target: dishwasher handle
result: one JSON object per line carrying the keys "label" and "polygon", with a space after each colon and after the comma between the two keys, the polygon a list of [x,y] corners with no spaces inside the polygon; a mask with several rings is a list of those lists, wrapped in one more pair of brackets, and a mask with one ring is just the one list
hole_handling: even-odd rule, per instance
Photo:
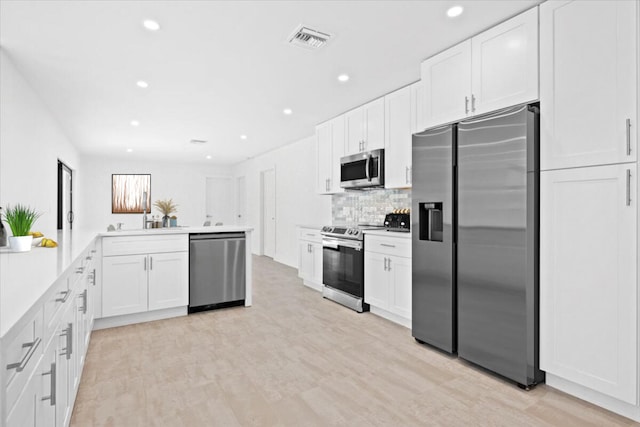
{"label": "dishwasher handle", "polygon": [[190,241],[199,240],[210,240],[233,239],[246,239],[246,236],[244,232],[227,232],[223,233],[194,233],[189,235]]}

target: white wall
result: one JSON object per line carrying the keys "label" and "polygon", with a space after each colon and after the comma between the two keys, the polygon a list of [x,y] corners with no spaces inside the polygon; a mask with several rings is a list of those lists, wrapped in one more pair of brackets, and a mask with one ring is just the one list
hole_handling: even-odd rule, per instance
{"label": "white wall", "polygon": [[315,138],[309,137],[238,164],[235,168],[235,176],[246,176],[247,212],[247,224],[255,228],[254,238],[252,240],[254,253],[260,253],[261,244],[260,211],[260,172],[271,168],[275,169],[276,181],[276,241],[275,260],[297,268],[298,260],[297,224],[322,226],[331,223],[331,196],[315,194],[316,163]]}
{"label": "white wall", "polygon": [[57,159],[62,160],[80,176],[78,152],[64,133],[54,117],[17,69],[5,51],[0,48],[0,206],[14,205],[18,203],[28,205],[43,213],[42,217],[37,221],[33,229],[51,236],[57,231]]}
{"label": "white wall", "polygon": [[[152,203],[160,199],[171,199],[178,204],[177,213],[178,225],[201,226],[205,220],[206,212],[206,177],[232,176],[230,167],[195,164],[148,161],[138,158],[115,157],[109,158],[84,155],[81,158],[83,169],[87,171],[78,182],[81,204],[80,214],[89,229],[105,230],[109,224],[124,223],[123,228],[142,228],[142,214],[111,214],[111,174],[151,174],[151,197]],[[153,206],[151,214],[161,216],[160,212]]]}

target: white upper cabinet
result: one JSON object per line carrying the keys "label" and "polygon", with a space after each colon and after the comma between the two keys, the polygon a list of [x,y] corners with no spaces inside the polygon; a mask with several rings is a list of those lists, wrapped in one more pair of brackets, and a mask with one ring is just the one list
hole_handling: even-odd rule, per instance
{"label": "white upper cabinet", "polygon": [[635,164],[612,165],[544,171],[540,175],[541,186],[540,277],[540,368],[551,374],[631,404],[636,404],[638,391],[637,386],[638,303],[637,274],[638,251],[637,246],[637,170]]}
{"label": "white upper cabinet", "polygon": [[360,152],[383,148],[385,147],[385,109],[384,98],[379,98],[344,114],[346,133],[345,155],[355,154]]}
{"label": "white upper cabinet", "polygon": [[462,119],[466,117],[538,99],[538,8],[533,8],[472,38],[426,60],[421,64],[421,78],[425,87],[424,128],[428,128]]}
{"label": "white upper cabinet", "polygon": [[637,26],[638,1],[584,1],[566,2],[554,1],[543,3],[540,7],[540,100],[544,118],[541,122],[541,166],[542,170],[637,161],[637,61],[638,57]]}
{"label": "white upper cabinet", "polygon": [[471,112],[476,115],[502,108],[538,99],[538,8],[533,8],[472,38],[472,77]]}
{"label": "white upper cabinet", "polygon": [[424,82],[419,81],[411,85],[410,84],[411,94],[411,105],[412,109],[411,114],[411,133],[417,133],[426,129],[425,116],[425,98],[426,94]]}
{"label": "white upper cabinet", "polygon": [[316,191],[321,194],[331,194],[344,191],[340,186],[340,157],[344,156],[345,134],[345,116],[339,116],[316,127],[317,178]]}
{"label": "white upper cabinet", "polygon": [[412,86],[408,86],[385,96],[385,134],[386,144],[385,155],[385,188],[401,188],[410,187],[411,157],[412,129],[413,122],[412,117]]}
{"label": "white upper cabinet", "polygon": [[326,122],[317,126],[316,127],[316,143],[317,165],[317,180],[316,191],[321,194],[330,194],[330,181],[332,174],[332,155],[331,132],[331,126],[330,122]]}
{"label": "white upper cabinet", "polygon": [[421,65],[421,79],[425,88],[425,104],[424,108],[425,120],[425,129],[441,124],[455,121],[467,116],[470,107],[471,85],[471,40],[467,40],[424,61]]}

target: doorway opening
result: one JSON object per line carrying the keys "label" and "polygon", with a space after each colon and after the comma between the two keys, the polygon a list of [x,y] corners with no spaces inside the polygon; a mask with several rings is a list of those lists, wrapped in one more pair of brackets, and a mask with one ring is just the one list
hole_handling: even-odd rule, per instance
{"label": "doorway opening", "polygon": [[217,177],[206,177],[206,215],[205,224],[210,225],[229,225],[234,224],[234,205],[233,178],[228,176],[221,176]]}
{"label": "doorway opening", "polygon": [[246,183],[245,176],[241,176],[236,178],[236,225],[246,225]]}
{"label": "doorway opening", "polygon": [[261,229],[262,255],[274,258],[276,246],[276,204],[275,199],[276,195],[275,180],[275,169],[261,171]]}
{"label": "doorway opening", "polygon": [[73,171],[65,164],[62,161],[58,160],[58,179],[57,185],[58,191],[57,214],[57,230],[71,230],[73,227],[74,216],[73,207]]}

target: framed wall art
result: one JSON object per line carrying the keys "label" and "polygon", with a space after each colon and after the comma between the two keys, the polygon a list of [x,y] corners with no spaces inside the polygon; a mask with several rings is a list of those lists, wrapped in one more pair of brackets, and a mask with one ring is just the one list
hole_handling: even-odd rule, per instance
{"label": "framed wall art", "polygon": [[112,174],[112,213],[116,214],[131,213],[142,214],[146,205],[146,211],[149,212],[151,204],[151,174]]}

